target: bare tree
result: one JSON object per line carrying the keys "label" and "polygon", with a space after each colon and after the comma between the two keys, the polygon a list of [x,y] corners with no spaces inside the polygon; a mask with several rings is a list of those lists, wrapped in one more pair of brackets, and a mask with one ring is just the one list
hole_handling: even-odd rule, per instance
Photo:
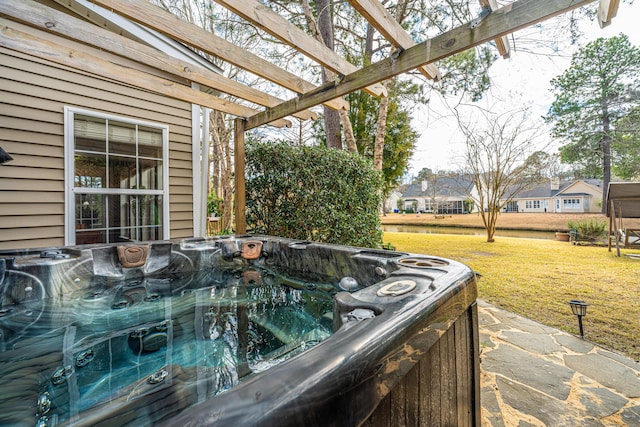
{"label": "bare tree", "polygon": [[225,120],[225,114],[218,111],[212,111],[210,115],[210,134],[213,142],[212,146],[213,150],[211,157],[211,162],[213,166],[213,171],[212,175],[218,179],[212,181],[213,188],[209,191],[214,191],[222,200],[222,224],[225,229],[231,229],[233,206],[233,196],[232,173],[233,168],[231,150],[231,131]]}
{"label": "bare tree", "polygon": [[424,176],[420,183],[429,200],[429,205],[424,207],[428,213],[430,210],[434,215],[438,213],[439,204],[438,193],[438,187],[437,183],[438,179],[438,175],[434,173],[430,173]]}
{"label": "bare tree", "polygon": [[[251,25],[238,19],[226,9],[219,6],[212,0],[207,0],[197,3],[187,0],[153,0],[151,1],[177,16],[206,30],[216,34],[237,45],[249,50],[255,50],[261,43],[257,30]],[[231,119],[227,114],[217,111],[211,111],[208,118],[211,144],[209,155],[210,165],[209,194],[215,193],[218,198],[222,199],[222,223],[225,228],[230,229],[232,225],[233,201],[233,194],[234,190],[232,176],[233,171],[231,129]],[[231,79],[236,79],[240,77],[250,86],[257,86],[261,80],[223,61],[219,58],[199,52],[210,61],[221,68],[225,76]],[[221,95],[231,100],[236,100],[232,95]]]}
{"label": "bare tree", "polygon": [[536,162],[529,161],[534,157],[528,155],[535,151],[536,141],[541,134],[541,127],[531,120],[526,109],[494,115],[484,110],[477,110],[473,116],[474,122],[464,121],[458,116],[459,126],[466,138],[466,150],[462,174],[472,180],[475,188],[469,192],[469,196],[477,205],[487,233],[487,242],[493,242],[499,212],[519,193],[531,185],[535,180],[536,174],[530,173]]}

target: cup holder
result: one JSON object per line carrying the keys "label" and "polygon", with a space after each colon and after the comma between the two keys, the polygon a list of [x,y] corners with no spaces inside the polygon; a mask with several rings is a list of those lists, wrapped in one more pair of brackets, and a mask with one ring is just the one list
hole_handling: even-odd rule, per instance
{"label": "cup holder", "polygon": [[417,284],[414,280],[399,280],[388,284],[384,286],[377,291],[377,296],[401,296],[408,293],[412,291],[416,288]]}
{"label": "cup holder", "polygon": [[448,266],[449,262],[441,259],[424,257],[412,257],[408,258],[404,258],[397,261],[404,266],[422,268],[435,268],[439,267]]}

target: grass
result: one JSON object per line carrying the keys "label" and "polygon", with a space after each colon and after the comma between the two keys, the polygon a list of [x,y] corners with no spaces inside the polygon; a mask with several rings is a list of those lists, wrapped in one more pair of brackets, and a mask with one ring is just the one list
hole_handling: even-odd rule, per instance
{"label": "grass", "polygon": [[623,250],[623,256],[615,257],[615,251],[609,252],[604,247],[577,246],[564,242],[549,240],[498,237],[494,243],[487,243],[483,236],[468,236],[385,232],[384,241],[393,244],[399,251],[440,256],[463,262],[483,276],[478,282],[479,298],[515,313],[573,334],[578,334],[578,323],[568,304],[570,299],[581,299],[589,304],[587,314],[583,320],[586,339],[607,348],[621,352],[636,360],[640,360],[640,283],[638,279],[640,271],[640,261],[624,256],[625,253],[638,253],[639,251]]}

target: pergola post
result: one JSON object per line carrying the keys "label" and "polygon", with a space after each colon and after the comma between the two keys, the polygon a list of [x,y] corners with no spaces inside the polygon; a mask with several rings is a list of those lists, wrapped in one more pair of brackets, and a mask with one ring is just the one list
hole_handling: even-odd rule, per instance
{"label": "pergola post", "polygon": [[612,212],[609,217],[608,232],[608,251],[611,252],[612,246],[611,242],[611,238],[613,234],[613,219],[612,214],[613,216]]}
{"label": "pergola post", "polygon": [[242,118],[236,118],[234,121],[234,161],[235,183],[235,202],[234,206],[235,216],[235,234],[246,234],[246,202],[245,179],[245,136],[246,120]]}
{"label": "pergola post", "polygon": [[[611,199],[610,206],[611,204],[610,219],[610,223],[609,227],[611,236],[612,225],[613,227],[613,234],[616,248],[617,256],[620,257],[620,248],[618,238],[618,230],[616,222],[615,207],[614,201]],[[609,238],[609,251],[611,251],[611,242]]]}

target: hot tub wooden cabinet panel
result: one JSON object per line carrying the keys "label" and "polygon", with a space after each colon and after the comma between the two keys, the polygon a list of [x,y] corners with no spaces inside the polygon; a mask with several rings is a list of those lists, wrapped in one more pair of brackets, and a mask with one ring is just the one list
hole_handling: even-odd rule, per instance
{"label": "hot tub wooden cabinet panel", "polygon": [[474,302],[455,322],[391,391],[380,403],[374,412],[361,426],[368,427],[389,426],[400,427],[431,426],[480,426],[480,400],[478,346],[477,307]]}

